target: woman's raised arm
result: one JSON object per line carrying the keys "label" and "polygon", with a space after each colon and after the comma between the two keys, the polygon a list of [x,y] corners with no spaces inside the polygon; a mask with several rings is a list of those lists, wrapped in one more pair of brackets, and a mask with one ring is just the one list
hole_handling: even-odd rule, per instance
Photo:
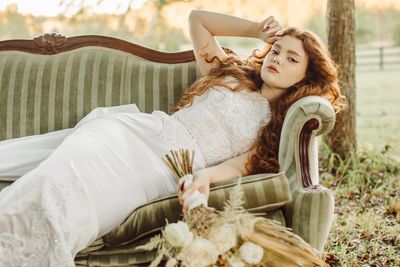
{"label": "woman's raised arm", "polygon": [[204,58],[205,53],[208,59],[212,59],[213,57],[217,57],[222,60],[226,57],[226,54],[214,36],[234,36],[258,38],[266,42],[271,43],[275,41],[276,39],[275,33],[281,29],[281,27],[277,21],[271,16],[265,19],[261,22],[255,22],[223,14],[202,10],[194,10],[190,12],[189,21],[189,28],[195,56],[202,75],[207,75],[212,68],[217,66],[218,62],[214,61],[209,64]]}

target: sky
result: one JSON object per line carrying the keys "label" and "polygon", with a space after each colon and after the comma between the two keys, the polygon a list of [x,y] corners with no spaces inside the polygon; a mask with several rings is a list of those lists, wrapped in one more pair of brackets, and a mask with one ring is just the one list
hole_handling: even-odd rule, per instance
{"label": "sky", "polygon": [[[29,13],[36,16],[44,15],[45,16],[56,16],[64,11],[65,7],[60,6],[60,1],[56,0],[38,0],[34,1],[30,0],[0,0],[0,11],[4,10],[7,5],[12,4],[16,4],[20,13],[24,14]],[[124,0],[104,0],[97,8],[93,9],[94,12],[103,13],[111,13],[116,14],[124,12],[127,9],[128,1]],[[146,0],[134,0],[130,8],[140,8]],[[100,0],[87,0],[88,3],[93,4]],[[79,3],[81,0],[70,0],[65,2],[70,2]],[[76,12],[76,10],[71,10],[72,14]]]}

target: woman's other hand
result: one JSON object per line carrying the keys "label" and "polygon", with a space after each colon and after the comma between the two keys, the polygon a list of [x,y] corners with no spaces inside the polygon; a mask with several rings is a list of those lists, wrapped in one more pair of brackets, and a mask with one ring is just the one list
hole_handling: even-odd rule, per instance
{"label": "woman's other hand", "polygon": [[184,192],[188,196],[192,194],[197,191],[205,195],[206,198],[208,199],[210,188],[210,178],[205,172],[199,171],[193,174],[194,180],[193,178],[194,182],[184,189],[181,183],[178,184],[178,196],[180,204],[183,206],[183,212],[187,212],[189,204],[187,200],[184,196]]}
{"label": "woman's other hand", "polygon": [[259,24],[259,33],[258,37],[265,42],[271,44],[278,40],[279,36],[279,31],[283,29],[282,28],[278,21],[272,16],[269,16],[261,22]]}

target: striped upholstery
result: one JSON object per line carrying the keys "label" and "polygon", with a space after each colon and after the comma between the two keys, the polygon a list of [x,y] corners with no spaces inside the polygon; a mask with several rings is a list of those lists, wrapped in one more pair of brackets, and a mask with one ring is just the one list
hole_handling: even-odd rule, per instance
{"label": "striped upholstery", "polygon": [[[181,90],[191,84],[200,74],[194,62],[174,64],[155,63],[116,49],[105,48],[97,46],[90,46],[52,55],[41,55],[15,51],[0,51],[0,140],[44,133],[72,127],[93,108],[136,103],[141,111],[150,112],[155,109],[170,113],[172,105],[180,94]],[[257,180],[245,190],[248,209],[260,206],[260,210],[268,211],[267,216],[278,220],[290,227],[313,246],[321,251],[326,240],[332,222],[333,210],[333,197],[331,191],[320,186],[314,189],[304,189],[301,185],[300,163],[298,158],[299,130],[307,119],[314,117],[318,119],[322,125],[319,134],[325,133],[334,119],[330,108],[321,100],[308,98],[307,101],[300,100],[292,106],[283,126],[279,154],[279,162],[289,181],[289,187],[275,184],[273,188],[254,186],[260,184]],[[165,202],[157,200],[151,205],[141,207],[127,218],[132,222],[130,230],[127,225],[122,225],[106,236],[104,240],[110,244],[126,241],[133,241],[121,247],[104,247],[103,238],[98,240],[91,246],[78,254],[76,261],[77,266],[134,266],[151,261],[154,256],[151,252],[141,252],[134,250],[137,245],[151,237],[152,230],[157,233],[166,216],[170,222],[177,220],[177,199],[173,197]],[[313,138],[310,148],[310,167],[315,184],[318,184],[318,146]],[[220,207],[226,197],[226,189],[213,189],[210,201],[211,205]],[[292,201],[280,208],[284,204],[282,198],[287,200],[287,188],[290,188]],[[270,204],[275,201],[279,203],[275,207],[260,205],[264,202]],[[155,222],[149,219],[155,209],[157,213]],[[9,183],[0,181],[0,189]],[[127,237],[123,236],[124,231],[132,233]],[[278,193],[280,187],[286,189]]]}
{"label": "striped upholstery", "polygon": [[[111,266],[120,266],[118,267],[127,266],[149,266],[149,262],[153,260],[155,256],[155,252],[142,250],[137,249],[137,246],[147,243],[153,235],[149,235],[141,238],[133,243],[130,243],[122,246],[104,247],[102,249],[86,253],[85,251],[80,252],[75,258],[75,262],[76,266],[96,266],[100,267]],[[284,224],[284,219],[283,214],[281,209],[277,209],[275,210],[269,211],[266,213],[266,217],[274,220]]]}
{"label": "striped upholstery", "polygon": [[78,121],[95,107],[121,105],[131,103],[136,103],[141,111],[150,112],[155,109],[169,112],[172,105],[180,95],[181,90],[191,84],[197,77],[199,73],[194,62],[175,64],[154,63],[121,51],[102,47],[86,47],[54,55],[37,55],[14,51],[0,51],[0,140],[43,133],[73,127]]}
{"label": "striped upholstery", "polygon": [[[137,208],[121,225],[98,240],[93,244],[93,248],[90,247],[78,254],[75,260],[77,266],[124,266],[130,264],[136,265],[150,262],[154,256],[154,252],[150,251],[137,250],[136,247],[145,243],[165,226],[165,221],[175,222],[182,218],[179,213],[181,207],[178,201],[176,194],[155,200]],[[250,212],[265,213],[267,217],[276,220],[285,226],[285,220],[281,209],[279,208],[289,203],[291,199],[288,182],[284,173],[282,172],[277,174],[262,174],[247,176],[242,178],[242,185],[245,203],[244,208]],[[209,205],[221,211],[229,195],[229,191],[237,184],[238,178],[213,184],[210,190]],[[100,249],[97,248],[102,245],[105,246]]]}
{"label": "striped upholstery", "polygon": [[[121,225],[103,237],[104,243],[108,246],[114,246],[134,242],[142,237],[158,231],[165,226],[165,221],[174,222],[179,221],[181,208],[176,194],[157,199],[137,208]],[[262,174],[247,176],[242,179],[242,185],[244,192],[245,209],[255,212],[264,212],[277,209],[287,204],[291,199],[288,182],[284,173],[276,174]],[[222,210],[225,203],[229,197],[229,192],[237,183],[237,179],[230,180],[214,184],[211,189],[208,202],[211,207]]]}
{"label": "striped upholstery", "polygon": [[334,200],[332,191],[324,187],[320,186],[316,189],[307,189],[299,188],[293,192],[293,203],[292,203],[286,207],[292,213],[290,224],[292,225],[293,231],[300,236],[312,246],[321,252],[322,252],[330,230],[333,221],[334,207]]}
{"label": "striped upholstery", "polygon": [[[331,105],[327,100],[317,96],[310,96],[301,99],[292,105],[287,113],[282,130],[279,155],[279,161],[281,170],[285,172],[288,178],[293,199],[293,201],[284,207],[284,212],[287,226],[293,228],[293,232],[300,236],[321,252],[328,237],[329,231],[333,221],[334,204],[333,193],[328,189],[319,184],[318,161],[318,148],[317,135],[325,134],[330,131],[335,121],[335,114]],[[299,159],[299,139],[298,134],[305,122],[311,118],[316,118],[320,123],[320,128],[315,131],[313,136],[310,141],[309,158],[310,174],[314,185],[319,185],[314,188],[303,188],[300,169],[301,163]]]}

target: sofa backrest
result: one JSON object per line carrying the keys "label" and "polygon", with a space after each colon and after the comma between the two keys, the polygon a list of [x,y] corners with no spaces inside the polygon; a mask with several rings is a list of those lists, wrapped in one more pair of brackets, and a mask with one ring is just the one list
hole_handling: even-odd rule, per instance
{"label": "sofa backrest", "polygon": [[33,40],[16,40],[0,42],[0,140],[45,133],[66,128],[72,128],[79,120],[96,107],[114,106],[135,103],[142,112],[150,112],[156,109],[170,113],[182,90],[186,88],[200,76],[192,51],[173,53],[164,53],[145,48],[119,39],[102,36],[82,36],[69,38],[59,35],[53,34],[39,37]]}

